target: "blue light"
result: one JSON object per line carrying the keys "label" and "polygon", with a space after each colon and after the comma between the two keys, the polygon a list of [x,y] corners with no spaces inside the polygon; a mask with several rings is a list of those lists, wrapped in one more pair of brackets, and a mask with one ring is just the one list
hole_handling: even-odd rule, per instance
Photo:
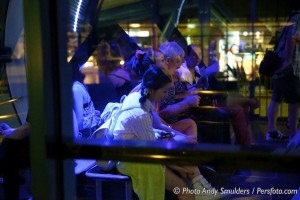
{"label": "blue light", "polygon": [[79,0],[76,11],[75,16],[74,24],[73,29],[74,32],[78,31],[77,30],[77,25],[79,16],[80,8],[81,10],[82,1],[84,0]]}

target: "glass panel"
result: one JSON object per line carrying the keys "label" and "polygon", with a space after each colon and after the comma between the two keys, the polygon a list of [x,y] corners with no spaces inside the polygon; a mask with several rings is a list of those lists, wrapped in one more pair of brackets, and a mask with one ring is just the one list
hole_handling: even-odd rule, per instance
{"label": "glass panel", "polygon": [[[5,48],[2,49],[1,53],[3,53],[0,58],[4,58],[0,60],[1,68],[0,84],[1,88],[1,97],[0,122],[6,122],[13,127],[17,127],[21,124],[25,123],[27,117],[28,107],[27,82],[26,78],[25,61],[24,45],[23,22],[22,2],[13,2],[9,4],[7,12],[7,17],[4,25],[5,29],[5,36],[3,39]],[[10,24],[14,24],[13,26]]]}
{"label": "glass panel", "polygon": [[[184,44],[196,44],[200,49],[199,57],[204,61],[196,64],[206,65],[210,70],[214,63],[219,63],[218,70],[208,80],[218,81],[220,87],[226,86],[224,90],[213,88],[217,91],[198,91],[201,97],[200,105],[193,106],[188,114],[197,124],[197,135],[199,143],[206,143],[251,145],[239,142],[237,131],[242,135],[249,129],[251,133],[253,147],[259,147],[259,151],[270,151],[269,147],[285,147],[286,143],[266,143],[264,134],[267,130],[266,111],[272,93],[270,84],[271,80],[258,74],[258,67],[266,49],[274,48],[274,38],[278,29],[282,27],[290,9],[286,7],[276,6],[270,8],[270,1],[257,1],[251,0],[243,1],[243,6],[237,1],[228,0],[212,1],[150,1],[130,0],[124,1],[114,0],[101,2],[79,0],[70,2],[70,20],[68,26],[68,60],[73,71],[73,82],[77,81],[77,90],[73,86],[74,98],[73,117],[75,138],[90,138],[97,127],[99,118],[108,102],[118,102],[123,94],[128,94],[140,82],[141,78],[132,68],[132,57],[140,58],[141,54],[136,56],[136,50],[140,50],[152,59],[156,58],[152,53],[159,48],[163,42],[176,40],[182,46],[186,53],[196,51],[188,49]],[[12,107],[1,109],[1,116],[17,113],[21,122],[25,122],[28,106],[25,74],[24,47],[22,27],[13,39],[15,43],[14,47],[13,62],[1,66],[1,82],[4,101],[13,97],[22,97],[22,103],[15,104],[16,113]],[[83,181],[92,180],[86,177],[85,171],[95,164],[95,160],[76,160],[74,168],[77,180],[78,198],[89,196],[93,198],[96,194],[94,179],[91,184]],[[259,107],[253,111],[243,110],[243,118],[231,115],[235,110],[228,107],[221,112],[222,107],[237,102],[226,99],[230,89],[239,89],[239,94],[246,98],[255,97],[261,101]],[[287,113],[286,103],[281,105],[280,116],[284,119],[277,125],[284,130]],[[82,113],[91,108],[92,118]],[[233,72],[229,70],[229,63],[234,63]],[[81,111],[81,117],[77,115],[78,105]],[[173,60],[167,62],[181,62],[180,58]],[[171,124],[174,129],[177,124]],[[81,94],[74,93],[79,90]],[[94,109],[90,107],[93,102]]]}
{"label": "glass panel", "polygon": [[[187,53],[187,48],[184,44],[196,44],[201,50],[202,64],[211,69],[218,63],[218,70],[209,79],[211,87],[207,92],[199,91],[201,98],[200,105],[192,108],[190,113],[197,124],[198,134],[198,142],[203,143],[210,143],[247,146],[251,144],[255,147],[259,147],[259,151],[271,151],[264,146],[279,147],[285,147],[285,142],[274,143],[265,141],[265,136],[267,129],[267,109],[272,92],[270,79],[259,75],[258,68],[266,49],[274,48],[274,40],[289,13],[289,7],[285,3],[286,10],[275,6],[270,6],[270,1],[254,1],[250,0],[244,1],[242,7],[239,1],[219,0],[221,1],[212,1],[197,1],[159,1],[155,2],[149,1],[105,1],[88,21],[84,18],[87,5],[82,3],[82,16],[78,30],[70,30],[68,47],[69,51],[69,60],[75,59],[75,72],[74,80],[78,80],[84,84],[91,98],[96,110],[102,112],[108,102],[118,102],[121,96],[128,93],[140,80],[137,74],[128,67],[137,50],[143,51],[153,59],[152,51],[158,49],[163,42],[176,40]],[[287,113],[287,105],[283,103],[280,109],[280,119],[277,128],[287,131],[285,124]],[[250,103],[252,107],[245,107],[233,96],[226,96],[232,93]],[[239,137],[244,134],[249,134],[251,142],[243,140]],[[251,98],[255,98],[260,101],[260,105]],[[82,137],[90,137],[90,132]],[[79,127],[79,133],[83,129]],[[223,112],[218,111],[223,108]]]}
{"label": "glass panel", "polygon": [[[211,83],[209,88],[216,90],[214,95],[207,95],[200,91],[202,97],[199,108],[193,113],[210,113],[205,106],[221,106],[224,101],[225,96],[219,98],[217,94],[223,95],[228,92],[238,92],[251,106],[243,109],[255,108],[245,116],[245,123],[250,125],[243,128],[250,129],[253,143],[265,144],[264,138],[267,127],[266,120],[267,108],[271,95],[271,80],[265,77],[261,77],[258,72],[259,64],[263,57],[265,50],[274,48],[274,40],[289,13],[275,7],[266,9],[269,5],[268,1],[244,1],[242,8],[231,1],[224,0],[210,3],[210,1],[179,1],[171,5],[163,1],[154,2],[146,1],[131,1],[119,3],[113,1],[105,2],[97,9],[93,6],[82,2],[78,18],[78,29],[74,30],[74,22],[70,23],[69,41],[68,45],[70,62],[75,69],[74,80],[78,80],[85,84],[96,109],[101,113],[108,102],[118,101],[123,94],[127,94],[136,85],[140,79],[132,70],[128,71],[129,60],[134,56],[137,49],[149,54],[159,47],[163,42],[175,40],[181,44],[186,51],[184,44],[196,44],[201,49],[202,65],[211,66],[215,63],[219,64],[218,71],[211,76]],[[196,121],[198,125],[198,136],[200,142],[225,143],[235,143],[245,145],[237,137],[245,132],[240,130],[243,123],[239,122],[232,116],[224,117],[217,113],[210,117],[200,116]],[[76,9],[81,1],[74,1],[71,6],[71,19],[76,18]],[[287,119],[287,105],[283,103],[280,109],[280,118]],[[210,126],[207,122],[218,122],[218,128]],[[285,129],[285,122],[280,120],[279,127]],[[254,97],[260,101],[260,105],[253,99]],[[225,112],[231,112],[229,108],[225,108]],[[214,132],[213,137],[206,132]],[[217,141],[215,139],[220,137],[225,137]],[[97,14],[91,15],[90,10]]]}

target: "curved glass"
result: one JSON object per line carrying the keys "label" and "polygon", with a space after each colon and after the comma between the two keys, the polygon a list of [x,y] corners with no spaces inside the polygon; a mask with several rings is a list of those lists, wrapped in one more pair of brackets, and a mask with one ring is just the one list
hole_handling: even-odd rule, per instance
{"label": "curved glass", "polygon": [[22,124],[26,121],[28,109],[28,103],[27,84],[25,62],[24,42],[23,25],[23,6],[22,1],[11,1],[8,5],[7,14],[5,23],[4,46],[12,50],[12,55],[8,55],[11,59],[7,62],[3,63],[3,69],[1,76],[1,88],[3,88],[1,93],[1,102],[4,103],[13,100],[12,103],[3,104],[0,109],[1,121],[9,123],[13,127],[19,126],[20,122]]}
{"label": "curved glass", "polygon": [[[70,0],[68,9],[69,17],[66,25],[68,29],[67,36],[67,59],[72,71],[73,82],[77,81],[83,84],[82,90],[89,96],[88,101],[81,106],[85,109],[93,102],[98,120],[106,105],[110,102],[119,102],[122,95],[127,95],[142,79],[130,64],[138,49],[148,55],[150,59],[154,59],[153,51],[158,49],[163,42],[176,41],[185,51],[189,52],[187,45],[194,44],[200,51],[193,50],[196,56],[201,57],[198,66],[206,66],[207,72],[212,74],[207,78],[210,88],[193,92],[201,97],[200,104],[192,107],[183,117],[189,116],[197,125],[197,134],[199,146],[210,153],[207,157],[211,158],[214,152],[218,155],[221,163],[208,163],[225,171],[231,168],[231,164],[221,159],[220,152],[234,153],[226,156],[233,157],[244,150],[258,152],[257,158],[267,157],[269,153],[278,148],[286,149],[286,141],[275,142],[266,140],[267,124],[267,109],[272,95],[271,78],[263,77],[258,73],[259,65],[266,50],[274,48],[279,30],[285,25],[285,21],[291,9],[290,4],[294,1],[289,1],[281,6],[273,6],[274,2],[267,0],[262,1],[248,0],[242,1],[224,0],[213,1],[205,0],[194,1],[190,0],[175,1],[171,0],[152,1],[144,0],[106,0],[102,1],[82,0]],[[26,67],[24,45],[22,1],[10,1],[8,8],[5,30],[5,46],[10,47],[13,51],[10,62],[1,64],[1,83],[0,122],[11,120],[16,126],[26,120],[28,108],[27,93]],[[95,128],[86,130],[75,112],[76,96],[73,103],[73,125],[75,138],[90,138]],[[95,164],[95,160],[76,160],[75,169],[76,178],[80,180],[86,178],[84,172]],[[278,129],[288,134],[287,117],[287,104],[281,103],[279,111]],[[78,197],[95,197],[95,190],[89,193],[88,189],[95,186],[84,182],[78,182]],[[243,107],[240,99],[251,101],[251,106]],[[240,135],[248,132],[246,144],[241,141]],[[245,160],[240,159],[242,163],[234,168],[244,168]],[[55,126],[50,134],[59,134]],[[7,102],[12,99],[16,99],[13,104],[1,102]],[[184,155],[185,151],[180,149],[178,155]],[[166,158],[157,154],[151,157]],[[72,119],[62,119],[58,117],[58,120],[67,121]],[[58,54],[53,63],[60,59]],[[153,144],[153,149],[161,147]],[[172,143],[169,148],[177,147]],[[56,85],[58,79],[52,80]],[[56,95],[64,95],[62,91]],[[214,144],[207,148],[206,144]],[[61,34],[61,29],[55,32]],[[238,179],[239,184],[244,180]],[[249,167],[256,167],[255,163]],[[54,68],[53,72],[60,71]],[[54,26],[49,29],[58,28]],[[262,168],[267,169],[268,165]]]}

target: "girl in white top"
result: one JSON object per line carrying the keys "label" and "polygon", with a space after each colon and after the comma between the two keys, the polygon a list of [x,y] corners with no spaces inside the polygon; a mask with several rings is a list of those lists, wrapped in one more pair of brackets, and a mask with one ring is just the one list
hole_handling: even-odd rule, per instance
{"label": "girl in white top", "polygon": [[[152,127],[161,129],[165,131],[171,131],[175,133],[174,140],[179,141],[190,142],[186,136],[174,130],[167,126],[162,124],[154,106],[158,102],[165,97],[170,87],[173,86],[171,79],[167,75],[163,73],[161,69],[157,67],[151,67],[144,74],[140,92],[132,92],[124,101],[121,110],[123,110],[119,116],[113,131],[114,139],[117,140],[138,140],[155,141],[156,139],[155,133]],[[120,162],[117,166],[118,171],[126,175],[130,176],[133,184],[133,188],[140,200],[151,199],[164,199],[164,193],[165,189],[172,192],[175,187],[184,188],[191,187],[202,191],[205,187],[206,190],[214,190],[201,174],[198,168],[193,166],[169,166],[165,168],[164,166],[157,164],[131,163]],[[216,192],[216,195],[207,194],[201,193],[196,195],[181,193],[177,194],[178,198],[186,200],[191,199],[217,199],[221,197]]]}

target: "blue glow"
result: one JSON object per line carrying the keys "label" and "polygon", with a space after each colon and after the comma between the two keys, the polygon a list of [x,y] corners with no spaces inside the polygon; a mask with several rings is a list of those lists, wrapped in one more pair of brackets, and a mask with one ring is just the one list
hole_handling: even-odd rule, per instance
{"label": "blue glow", "polygon": [[73,29],[74,32],[76,32],[77,28],[77,26],[79,14],[81,8],[82,2],[84,0],[79,0],[76,11],[75,16],[74,24]]}

